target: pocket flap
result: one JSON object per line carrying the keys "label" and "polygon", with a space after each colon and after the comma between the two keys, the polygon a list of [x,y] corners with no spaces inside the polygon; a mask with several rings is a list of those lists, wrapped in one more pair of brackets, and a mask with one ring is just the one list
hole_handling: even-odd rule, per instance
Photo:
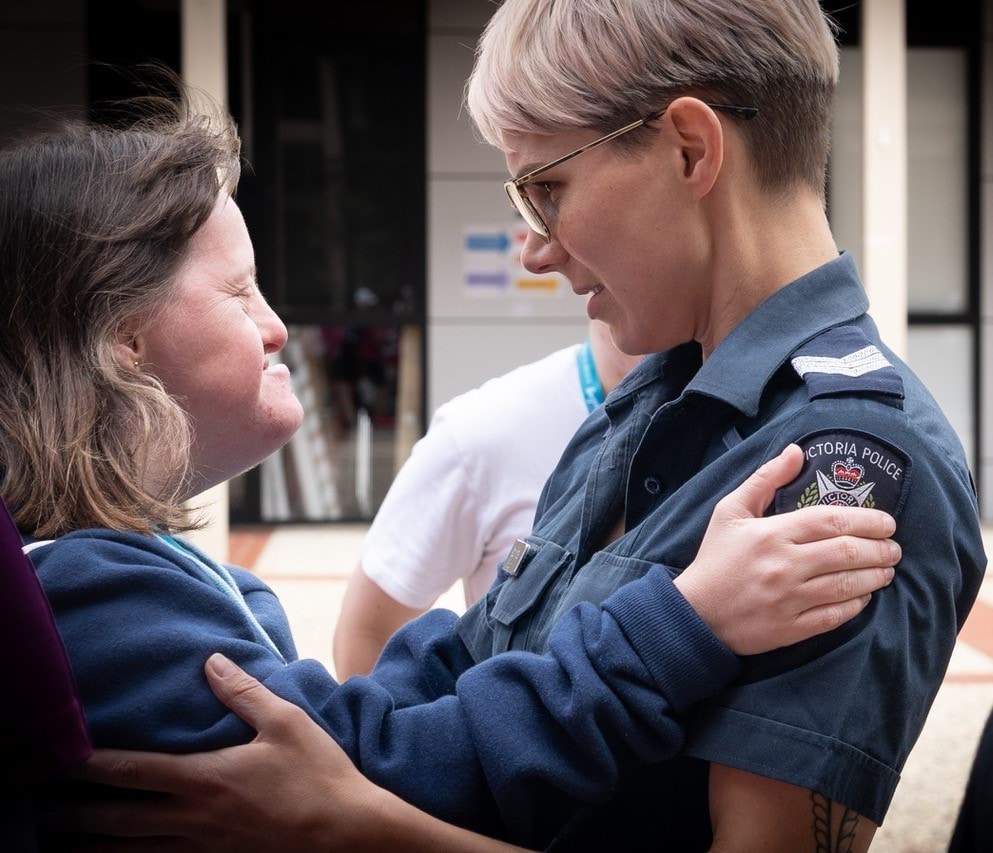
{"label": "pocket flap", "polygon": [[532,607],[551,582],[572,557],[571,553],[556,543],[533,536],[528,536],[527,543],[537,550],[517,576],[508,576],[501,585],[499,592],[490,612],[490,617],[505,625],[511,625]]}

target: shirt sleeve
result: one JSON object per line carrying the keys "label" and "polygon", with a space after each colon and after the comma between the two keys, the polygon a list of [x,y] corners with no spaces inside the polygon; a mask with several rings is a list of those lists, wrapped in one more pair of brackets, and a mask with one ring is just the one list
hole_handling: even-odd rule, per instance
{"label": "shirt sleeve", "polygon": [[[165,557],[105,541],[61,548],[42,567],[97,745],[183,752],[217,748],[250,740],[253,732],[214,698],[201,669],[210,653],[221,651],[281,696],[298,705],[337,740],[366,776],[417,806],[445,820],[526,843],[545,843],[581,802],[607,799],[623,766],[672,756],[682,742],[682,715],[693,702],[722,688],[738,670],[738,660],[713,637],[675,588],[663,566],[614,594],[601,609],[586,605],[571,610],[552,633],[547,654],[510,653],[474,666],[455,630],[455,614],[435,610],[403,629],[390,643],[371,678],[354,678],[339,686],[317,661],[284,661],[253,637],[236,605],[220,591],[169,564]],[[392,687],[412,701],[419,682],[424,702],[397,705]]]}
{"label": "shirt sleeve", "polygon": [[478,496],[470,484],[464,458],[445,419],[436,415],[427,433],[416,445],[392,484],[364,541],[360,558],[363,572],[389,595],[405,606],[422,609],[428,607],[455,582],[475,571],[483,555],[488,532],[480,511]]}
{"label": "shirt sleeve", "polygon": [[798,442],[807,452],[806,476],[789,488],[789,501],[777,500],[778,512],[820,503],[876,506],[895,514],[902,557],[892,585],[874,594],[871,603],[858,617],[835,631],[777,651],[747,659],[742,677],[730,688],[697,708],[692,717],[685,751],[690,755],[816,790],[881,824],[906,759],[942,680],[958,632],[976,596],[985,565],[975,498],[967,470],[898,408],[867,398],[829,398],[812,402],[776,438],[764,456],[775,456],[788,442]]}

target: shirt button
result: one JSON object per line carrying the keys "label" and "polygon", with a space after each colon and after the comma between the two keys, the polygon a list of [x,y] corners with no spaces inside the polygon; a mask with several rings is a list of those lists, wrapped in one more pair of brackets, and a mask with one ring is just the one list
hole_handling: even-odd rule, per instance
{"label": "shirt button", "polygon": [[661,490],[662,486],[660,480],[655,477],[647,477],[644,482],[644,487],[647,492],[652,495],[657,495]]}

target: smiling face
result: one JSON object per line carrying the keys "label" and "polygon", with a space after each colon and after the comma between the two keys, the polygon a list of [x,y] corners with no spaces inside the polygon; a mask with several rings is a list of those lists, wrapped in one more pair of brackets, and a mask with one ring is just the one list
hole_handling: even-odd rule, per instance
{"label": "smiling face", "polygon": [[265,301],[255,282],[254,251],[241,213],[234,201],[223,193],[208,220],[194,237],[175,281],[172,301],[135,334],[123,356],[138,362],[140,370],[153,373],[192,419],[195,441],[192,454],[193,494],[248,469],[285,444],[302,422],[302,408],[293,391],[287,367],[271,362],[268,356],[282,350],[287,334],[285,326]]}
{"label": "smiling face", "polygon": [[[527,190],[549,226],[551,237],[547,243],[532,231],[521,255],[525,266],[534,273],[560,272],[568,278],[577,294],[591,294],[586,307],[590,318],[605,321],[619,350],[632,355],[664,350],[693,339],[707,319],[702,315],[709,300],[704,270],[708,259],[707,227],[701,216],[699,177],[691,174],[696,166],[687,162],[684,146],[671,122],[649,128],[646,146],[635,154],[626,154],[612,141],[541,174]],[[522,174],[602,135],[586,129],[545,135],[517,133],[505,134],[505,153],[511,174]]]}

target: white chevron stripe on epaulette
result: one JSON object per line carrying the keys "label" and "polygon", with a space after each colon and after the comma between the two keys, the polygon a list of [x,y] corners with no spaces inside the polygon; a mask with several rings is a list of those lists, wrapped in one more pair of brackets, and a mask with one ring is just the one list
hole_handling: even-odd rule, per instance
{"label": "white chevron stripe on epaulette", "polygon": [[24,554],[28,554],[32,551],[49,544],[50,544],[56,540],[39,540],[23,546],[22,550]]}
{"label": "white chevron stripe on epaulette", "polygon": [[816,356],[800,356],[792,359],[791,363],[801,378],[810,373],[834,374],[852,377],[858,377],[873,371],[892,366],[883,354],[873,344],[858,351],[842,357]]}

